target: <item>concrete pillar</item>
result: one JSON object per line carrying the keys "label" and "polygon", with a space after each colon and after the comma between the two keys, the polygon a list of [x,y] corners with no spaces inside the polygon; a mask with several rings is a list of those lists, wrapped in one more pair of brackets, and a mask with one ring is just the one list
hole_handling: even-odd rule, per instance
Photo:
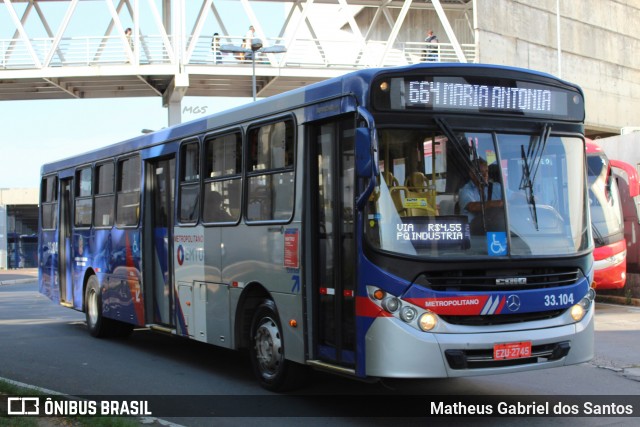
{"label": "concrete pillar", "polygon": [[176,75],[163,96],[163,106],[168,108],[168,125],[171,126],[182,123],[182,119],[181,102],[189,86],[189,77],[186,73],[181,73]]}
{"label": "concrete pillar", "polygon": [[180,100],[174,102],[172,101],[165,105],[168,109],[168,126],[176,125],[182,123],[182,104]]}

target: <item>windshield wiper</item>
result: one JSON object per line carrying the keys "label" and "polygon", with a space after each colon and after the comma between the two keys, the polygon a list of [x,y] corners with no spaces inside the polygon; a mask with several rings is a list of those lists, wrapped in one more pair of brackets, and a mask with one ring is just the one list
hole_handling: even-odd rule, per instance
{"label": "windshield wiper", "polygon": [[467,141],[461,138],[458,138],[445,120],[441,118],[437,117],[433,119],[443,132],[452,143],[452,147],[455,149],[457,156],[452,157],[456,160],[461,158],[464,163],[463,167],[470,171],[479,182],[483,182],[483,176],[476,161],[478,157],[477,152],[474,145],[471,145],[471,148],[473,157],[473,161],[469,159],[469,155]]}
{"label": "windshield wiper", "polygon": [[[485,191],[488,186],[488,182],[486,182],[479,166],[478,157],[476,146],[472,143],[467,144],[466,139],[458,138],[445,120],[436,116],[434,120],[443,132],[451,143],[457,155],[452,158],[457,159],[462,159],[463,165],[475,179],[480,186],[479,191],[480,198],[481,216],[483,223],[483,229],[487,230],[486,223],[485,207],[487,201],[485,197]],[[469,159],[469,154],[471,154],[472,160]],[[470,148],[471,153],[468,152]]]}
{"label": "windshield wiper", "polygon": [[530,168],[527,157],[525,154],[524,147],[525,146],[521,145],[522,171],[522,177],[521,182],[519,188],[521,190],[526,190],[526,199],[530,207],[531,212],[534,223],[537,231],[539,230],[537,216],[537,212],[534,192],[533,187],[533,182],[531,176]]}
{"label": "windshield wiper", "polygon": [[592,224],[593,238],[594,242],[600,247],[605,245],[605,241],[601,233],[596,226]]}
{"label": "windshield wiper", "polygon": [[532,216],[536,229],[539,230],[534,190],[534,183],[542,158],[551,130],[551,125],[546,122],[539,137],[533,140],[529,146],[525,155],[524,145],[521,145],[522,171],[522,177],[519,188],[521,190],[526,190],[526,198],[529,205]]}

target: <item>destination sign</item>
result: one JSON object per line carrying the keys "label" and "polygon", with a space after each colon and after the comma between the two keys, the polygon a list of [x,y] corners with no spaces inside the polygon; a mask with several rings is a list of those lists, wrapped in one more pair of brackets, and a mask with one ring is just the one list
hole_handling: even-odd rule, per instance
{"label": "destination sign", "polygon": [[532,117],[543,117],[581,121],[584,117],[584,106],[582,97],[577,91],[525,81],[489,78],[450,76],[412,76],[410,77],[397,77],[382,81],[374,90],[374,103],[377,109],[386,110],[423,110],[437,112],[462,112],[517,115]]}
{"label": "destination sign", "polygon": [[415,107],[430,106],[437,108],[472,109],[482,109],[501,110],[566,115],[567,110],[566,93],[539,88],[517,88],[511,87],[431,81],[412,80],[405,82],[406,105]]}

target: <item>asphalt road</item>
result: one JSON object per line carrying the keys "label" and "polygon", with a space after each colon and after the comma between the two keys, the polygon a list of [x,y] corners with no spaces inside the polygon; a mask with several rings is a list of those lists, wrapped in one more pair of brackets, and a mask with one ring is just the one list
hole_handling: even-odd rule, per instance
{"label": "asphalt road", "polygon": [[[600,304],[596,307],[596,356],[592,362],[568,367],[505,375],[446,380],[396,380],[369,384],[320,373],[313,373],[311,382],[303,392],[320,397],[293,401],[300,411],[306,410],[315,415],[323,414],[324,406],[335,402],[334,395],[359,396],[357,403],[366,406],[367,395],[371,400],[372,410],[379,414],[386,401],[379,396],[388,396],[388,418],[352,418],[328,411],[331,417],[238,417],[246,406],[248,416],[262,413],[272,416],[274,411],[269,405],[284,403],[256,384],[246,354],[141,330],[136,332],[127,340],[103,340],[90,337],[84,323],[84,314],[58,306],[37,292],[36,281],[0,286],[0,377],[76,396],[109,395],[164,396],[186,406],[202,404],[202,399],[218,397],[217,405],[236,412],[234,417],[214,418],[215,425],[323,425],[391,425],[415,421],[426,425],[426,418],[404,418],[403,400],[422,396],[426,401],[443,395],[508,396],[512,399],[531,395],[560,396],[583,395],[585,400],[602,395],[630,396],[636,403],[640,417],[640,309]],[[475,418],[429,418],[428,424],[465,425],[513,425],[515,418]],[[539,418],[517,418],[518,425],[575,425],[576,418]],[[638,418],[595,418],[581,417],[579,422],[584,425],[637,425]],[[187,426],[212,425],[212,419],[181,416],[169,420]]]}

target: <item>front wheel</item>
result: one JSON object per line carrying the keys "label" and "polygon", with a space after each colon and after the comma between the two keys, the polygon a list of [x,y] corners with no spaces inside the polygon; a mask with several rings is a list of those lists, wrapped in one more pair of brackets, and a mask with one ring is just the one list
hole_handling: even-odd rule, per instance
{"label": "front wheel", "polygon": [[306,379],[306,369],[302,365],[286,360],[284,356],[284,344],[281,324],[276,311],[275,303],[270,300],[265,300],[259,305],[254,314],[251,327],[250,338],[250,356],[253,369],[261,385],[265,388],[272,391],[284,391],[300,387]]}

